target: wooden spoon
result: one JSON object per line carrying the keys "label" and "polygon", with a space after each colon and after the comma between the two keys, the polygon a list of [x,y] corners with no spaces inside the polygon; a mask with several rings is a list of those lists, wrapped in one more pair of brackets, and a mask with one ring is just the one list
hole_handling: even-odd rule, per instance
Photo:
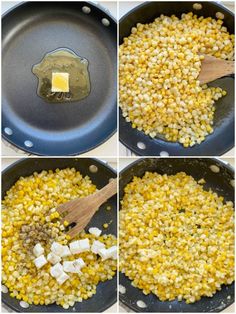
{"label": "wooden spoon", "polygon": [[65,203],[58,206],[57,211],[60,215],[66,214],[61,221],[63,224],[66,220],[69,224],[75,223],[77,224],[67,232],[72,238],[76,236],[79,232],[83,230],[89,222],[99,207],[111,197],[117,193],[117,179],[111,179],[109,183],[101,189],[90,195],[86,197],[82,198],[78,198]]}
{"label": "wooden spoon", "polygon": [[199,80],[201,85],[207,83],[208,83],[222,77],[235,73],[235,65],[234,61],[229,61],[221,59],[216,58],[212,56],[204,55],[204,59],[202,61],[200,75],[199,73],[198,80]]}

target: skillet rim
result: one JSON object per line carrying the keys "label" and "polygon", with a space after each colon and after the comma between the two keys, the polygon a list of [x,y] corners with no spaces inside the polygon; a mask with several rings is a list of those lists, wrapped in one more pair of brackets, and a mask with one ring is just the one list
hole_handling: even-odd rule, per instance
{"label": "skillet rim", "polygon": [[[228,162],[224,160],[221,159],[223,158],[215,157],[209,157],[205,156],[201,157],[194,157],[178,156],[179,157],[172,156],[168,157],[154,156],[146,156],[141,158],[133,156],[132,157],[128,159],[137,159],[135,160],[125,167],[119,172],[119,177],[132,166],[138,163],[142,160],[147,159],[208,159],[216,161],[221,165],[224,167],[226,167],[231,173],[235,174],[235,168]],[[230,157],[225,157],[228,158],[232,158]],[[233,157],[232,157],[233,159],[235,158]]]}
{"label": "skillet rim", "polygon": [[[137,9],[141,8],[145,6],[149,3],[151,3],[154,1],[146,1],[136,6],[130,10],[124,15],[123,15],[121,19],[119,19],[119,24],[126,18],[128,17],[130,13],[134,13],[136,10]],[[210,1],[206,1],[213,4],[215,4],[219,7],[224,9],[225,10],[231,15],[235,16],[235,13],[230,10],[225,6],[221,3],[225,3],[223,2],[218,3],[220,2]],[[183,2],[195,3],[195,1],[185,1]],[[180,2],[178,1],[170,1],[169,3],[173,2],[171,3]],[[160,1],[156,1],[154,2],[158,2]],[[164,2],[166,1],[161,1]]]}

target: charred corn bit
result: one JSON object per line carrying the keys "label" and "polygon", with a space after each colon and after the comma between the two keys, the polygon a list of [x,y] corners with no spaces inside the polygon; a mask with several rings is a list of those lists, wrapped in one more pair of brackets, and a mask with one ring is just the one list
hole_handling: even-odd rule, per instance
{"label": "charred corn bit", "polygon": [[221,289],[221,284],[231,284],[234,279],[234,229],[233,202],[224,202],[224,199],[211,191],[207,191],[191,177],[182,172],[172,176],[162,175],[155,173],[146,172],[143,178],[134,177],[132,182],[126,186],[120,214],[120,233],[119,246],[120,258],[119,262],[120,270],[131,279],[133,285],[143,290],[144,294],[154,293],[161,301],[179,299],[185,299],[187,303],[192,303],[198,300],[203,296],[211,297],[216,291]]}
{"label": "charred corn bit", "polygon": [[[35,258],[33,254],[33,248],[38,242],[45,248],[45,257],[49,253],[52,242],[56,241],[64,245],[69,243],[70,237],[64,233],[64,227],[59,221],[59,215],[54,209],[60,204],[77,197],[84,197],[94,192],[97,188],[91,182],[88,176],[84,177],[73,168],[69,169],[35,173],[31,176],[19,179],[15,184],[7,193],[3,201],[2,220],[2,277],[3,283],[8,287],[11,296],[29,303],[37,305],[56,303],[66,308],[91,297],[96,293],[96,286],[100,281],[104,281],[113,277],[116,271],[116,261],[112,259],[102,261],[100,257],[90,252],[85,252],[64,258],[64,260],[73,260],[80,257],[83,259],[86,265],[81,271],[81,275],[70,273],[70,279],[60,286],[54,277],[50,276],[49,271],[51,266],[49,263],[37,270],[33,262]],[[97,238],[93,235],[82,232],[77,239],[89,238],[90,244],[96,239],[104,243],[107,248],[116,244],[116,239],[111,235],[104,235]]]}
{"label": "charred corn bit", "polygon": [[181,20],[173,15],[169,17],[162,15],[152,23],[143,25],[139,23],[137,27],[133,27],[130,36],[125,39],[119,50],[119,101],[126,121],[132,123],[132,127],[144,132],[152,137],[160,136],[169,141],[178,141],[186,147],[201,143],[207,135],[213,132],[214,102],[227,93],[218,87],[201,86],[197,79],[201,68],[201,62],[204,57],[202,54],[212,55],[218,58],[232,60],[234,56],[234,36],[228,33],[226,27],[222,26],[223,21],[210,18],[198,17],[192,13],[182,14]]}

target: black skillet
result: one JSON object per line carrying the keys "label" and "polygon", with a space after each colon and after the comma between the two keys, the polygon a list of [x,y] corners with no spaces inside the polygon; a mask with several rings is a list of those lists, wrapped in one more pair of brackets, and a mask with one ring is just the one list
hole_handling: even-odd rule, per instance
{"label": "black skillet", "polygon": [[[5,14],[2,19],[2,133],[4,138],[15,146],[28,152],[39,155],[77,155],[92,149],[106,141],[117,129],[117,103],[116,80],[117,46],[117,24],[113,17],[98,6],[89,2],[42,2],[27,2],[19,4]],[[58,48],[69,48],[78,55],[88,60],[91,86],[91,91],[88,97],[78,102],[53,104],[47,103],[36,94],[38,80],[32,72],[32,66],[40,62],[46,53],[53,51]]]}
{"label": "black skillet", "polygon": [[[80,171],[83,176],[88,175],[92,181],[99,189],[108,183],[109,179],[116,177],[116,172],[106,164],[96,159],[84,158],[78,159],[80,158],[31,158],[27,159],[23,159],[11,165],[2,172],[2,197],[4,197],[8,189],[18,180],[20,176],[27,176],[36,171],[55,169],[57,168],[61,169],[69,167],[73,167]],[[67,310],[55,304],[45,306],[37,305],[39,306],[30,305],[26,310],[19,305],[19,300],[13,298],[8,294],[2,293],[2,300],[8,307],[17,312],[103,312],[117,301],[117,278],[116,276],[112,279],[98,284],[97,289],[97,293],[91,298],[80,303],[75,303],[74,308],[71,307]],[[101,206],[99,210],[92,219],[87,228],[94,226],[100,228],[104,233],[117,235],[117,197],[114,196]],[[105,231],[103,227],[103,224],[112,220],[113,221]],[[109,205],[113,208],[109,211],[105,209]]]}
{"label": "black skillet", "polygon": [[[120,200],[123,198],[125,186],[131,181],[134,176],[142,177],[146,171],[155,172],[162,174],[172,175],[182,171],[189,175],[193,176],[196,180],[204,178],[207,183],[203,185],[206,190],[211,189],[219,195],[224,197],[226,201],[230,201],[234,202],[234,189],[232,181],[234,178],[234,171],[230,165],[217,159],[201,158],[174,158],[148,158],[144,159],[139,159],[128,166],[120,173],[119,190],[119,196]],[[170,301],[161,302],[154,294],[144,295],[141,290],[132,286],[130,281],[125,275],[120,273],[119,276],[119,284],[126,288],[126,294],[119,294],[120,301],[127,306],[136,312],[220,312],[234,302],[234,283],[230,285],[224,286],[211,298],[204,297],[200,300],[192,304],[187,304],[183,301],[179,302],[177,300],[169,302]],[[137,306],[137,300],[142,300],[148,307],[143,309]],[[211,165],[215,165],[221,170],[217,173],[212,172],[210,168]]]}
{"label": "black skillet", "polygon": [[[218,86],[227,91],[227,95],[216,102],[216,108],[214,122],[214,132],[207,136],[206,140],[199,145],[196,145],[191,148],[185,148],[180,144],[176,142],[169,142],[159,138],[153,139],[146,135],[142,132],[132,128],[130,123],[126,122],[120,109],[119,120],[119,133],[120,141],[137,155],[150,156],[158,156],[166,153],[171,156],[219,156],[231,149],[234,145],[234,77],[226,77],[217,80],[208,85],[214,86]],[[127,13],[119,22],[119,41],[122,45],[123,38],[129,36],[132,27],[139,23],[149,23],[162,14],[171,16],[173,14],[180,17],[182,13],[193,12],[199,16],[210,17],[215,18],[216,12],[221,12],[225,15],[224,24],[230,33],[234,33],[234,14],[226,8],[215,2],[197,2],[202,4],[202,10],[194,10],[193,7],[194,2],[188,2],[184,1],[178,2],[168,2],[145,2]]]}

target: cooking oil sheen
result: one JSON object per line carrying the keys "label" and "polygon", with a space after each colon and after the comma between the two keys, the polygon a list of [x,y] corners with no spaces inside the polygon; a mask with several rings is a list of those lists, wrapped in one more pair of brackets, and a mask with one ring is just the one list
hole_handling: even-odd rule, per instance
{"label": "cooking oil sheen", "polygon": [[[88,68],[88,60],[79,56],[74,52],[67,48],[61,48],[46,54],[40,63],[33,66],[32,71],[38,78],[38,83],[37,94],[47,102],[54,103],[61,103],[77,101],[83,99],[89,95],[90,91],[90,82]],[[56,75],[63,76],[68,78],[69,90],[65,92],[66,91],[51,91],[56,89],[52,85],[52,80],[53,74]]]}

